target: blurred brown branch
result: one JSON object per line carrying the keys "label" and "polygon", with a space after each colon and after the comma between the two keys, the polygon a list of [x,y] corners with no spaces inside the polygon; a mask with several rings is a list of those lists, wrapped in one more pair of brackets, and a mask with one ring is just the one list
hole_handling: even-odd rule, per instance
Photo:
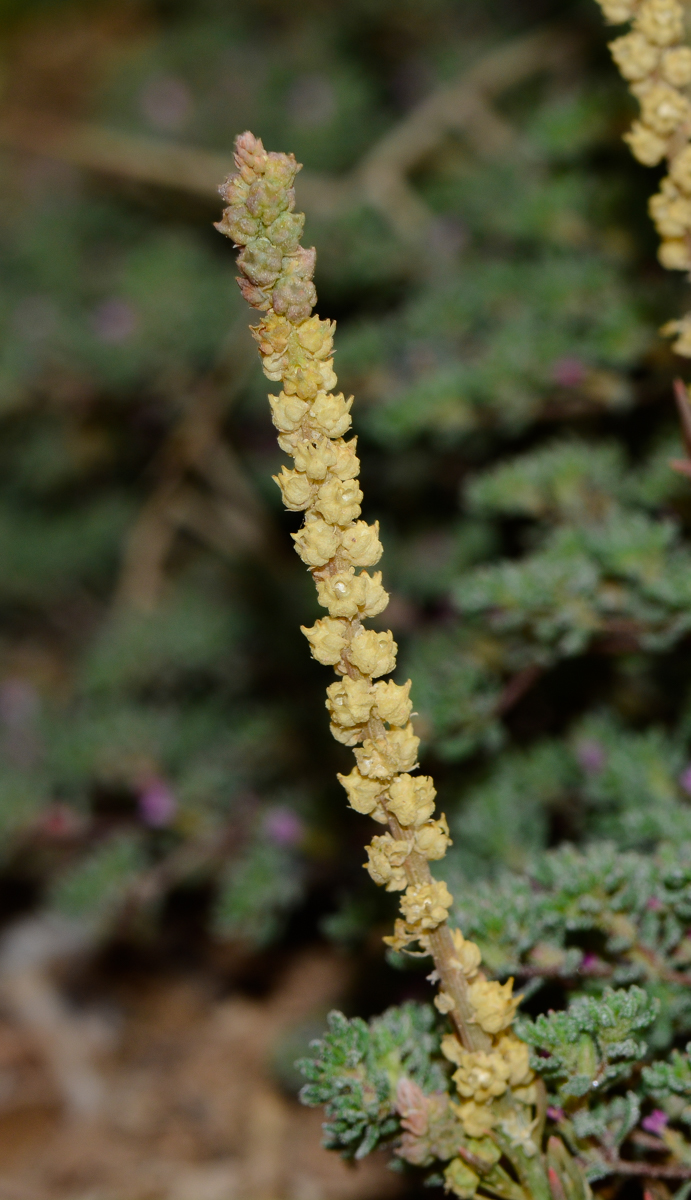
{"label": "blurred brown branch", "polygon": [[[462,132],[478,155],[495,157],[505,151],[515,136],[513,128],[492,108],[492,102],[503,92],[539,72],[559,73],[565,69],[574,54],[575,38],[563,29],[550,27],[491,50],[457,80],[438,89],[420,103],[374,145],[354,171],[338,180],[305,170],[300,177],[300,199],[305,208],[325,215],[362,199],[383,213],[403,238],[416,237],[432,215],[409,182],[410,172],[435,150],[447,132]],[[49,113],[9,107],[0,115],[0,147],[54,158],[84,169],[114,175],[125,179],[186,192],[206,198],[217,197],[218,185],[233,168],[232,156],[144,136],[123,133],[89,122],[55,117]]]}
{"label": "blurred brown branch", "polygon": [[193,384],[183,399],[182,412],[161,447],[152,466],[155,483],[127,537],[123,552],[121,572],[113,607],[153,611],[160,600],[168,558],[177,534],[185,529],[223,555],[246,552],[272,560],[268,552],[274,541],[270,517],[235,453],[223,435],[222,424],[230,402],[244,377],[247,354],[237,363],[234,346],[225,349],[224,358],[233,359],[234,384],[230,386],[221,379],[231,364],[221,364],[205,378]]}

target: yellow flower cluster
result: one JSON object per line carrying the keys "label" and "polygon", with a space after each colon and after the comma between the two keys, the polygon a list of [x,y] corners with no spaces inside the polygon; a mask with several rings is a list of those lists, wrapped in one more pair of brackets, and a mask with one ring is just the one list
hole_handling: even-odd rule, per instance
{"label": "yellow flower cluster", "polygon": [[339,776],[352,808],[390,826],[391,831],[374,838],[368,849],[367,867],[373,879],[390,890],[405,891],[401,901],[407,942],[438,927],[447,917],[452,898],[444,884],[433,881],[413,882],[406,866],[412,853],[427,861],[442,858],[450,839],[445,817],[433,820],[435,790],[431,779],[410,774],[416,768],[419,742],[411,723],[410,681],[402,685],[381,679],[395,668],[397,647],[391,632],[366,629],[362,622],[381,613],[389,603],[380,572],[365,570],[377,564],[382,552],[378,527],[360,520],[362,498],[355,438],[345,440],[350,427],[352,399],[334,391],[337,381],[333,368],[333,323],[311,314],[316,298],[312,277],[316,253],[299,246],[305,217],[294,213],[294,178],[299,167],[292,155],[266,153],[261,142],[246,132],[236,143],[237,172],[221,188],[228,205],[217,228],[242,248],[238,261],[242,274],[238,282],[247,301],[265,314],[253,329],[267,377],[282,386],[279,394],[268,397],[280,447],[294,460],[275,477],[287,509],[305,512],[304,525],[293,537],[298,554],[313,573],[319,602],[328,614],[303,630],[315,659],[334,668],[339,679],[326,690],[333,737],[355,750],[356,765],[349,775]]}
{"label": "yellow flower cluster", "polygon": [[[482,1137],[497,1125],[504,1125],[508,1118],[515,1122],[517,1117],[526,1129],[532,1129],[531,1109],[536,1100],[528,1046],[509,1032],[520,997],[512,996],[513,980],[509,980],[503,985],[487,979],[479,970],[481,958],[478,946],[465,939],[459,930],[453,930],[453,936],[457,963],[468,980],[468,993],[475,1021],[492,1040],[488,1049],[472,1051],[463,1048],[454,1036],[446,1035],[442,1041],[442,1053],[457,1068],[452,1076],[461,1102],[452,1106],[467,1136],[473,1138]],[[510,1088],[514,1105],[501,1111],[491,1105],[493,1101],[505,1095]],[[524,1143],[521,1148],[530,1155],[536,1153],[538,1147]]]}
{"label": "yellow flower cluster", "polygon": [[[391,632],[367,629],[362,622],[383,612],[389,600],[379,571],[370,573],[382,554],[378,525],[360,520],[362,496],[355,437],[347,441],[352,400],[333,392],[337,381],[333,369],[333,324],[311,314],[316,297],[312,281],[315,253],[300,248],[303,217],[294,213],[293,184],[298,165],[292,155],[270,154],[249,132],[236,140],[237,173],[225,182],[221,191],[229,205],[217,227],[241,246],[239,283],[246,300],[265,314],[253,329],[267,377],[282,386],[279,394],[268,397],[280,447],[294,460],[275,477],[287,509],[304,512],[304,525],[293,537],[297,553],[311,571],[325,615],[304,631],[316,660],[335,669],[337,679],[328,687],[326,703],[335,739],[354,749],[356,764],[348,774],[338,775],[352,809],[389,828],[371,840],[365,866],[376,883],[401,894],[401,914],[388,943],[399,950],[414,942],[435,956],[435,968],[445,987],[434,1000],[439,1010],[458,1016],[462,1003],[464,1048],[452,1035],[444,1040],[444,1052],[456,1067],[454,1078],[461,1103],[455,1107],[465,1135],[478,1139],[498,1123],[514,1143],[514,1127],[524,1153],[531,1153],[529,1104],[534,1103],[527,1048],[509,1032],[519,999],[512,995],[513,980],[501,985],[480,973],[480,948],[446,925],[452,898],[446,884],[431,877],[428,863],[443,858],[450,841],[446,817],[434,818],[436,792],[431,778],[415,774],[419,743],[411,723],[410,680],[402,685],[382,678],[394,671],[397,647]],[[477,1178],[459,1159],[452,1162],[450,1188],[461,1196],[467,1174]],[[491,1105],[509,1092],[517,1099],[494,1112]]]}
{"label": "yellow flower cluster", "polygon": [[[684,43],[684,7],[680,0],[597,0],[607,20],[614,25],[632,21],[631,31],[609,43],[613,58],[640,104],[640,117],[625,136],[633,154],[642,164],[654,166],[666,158],[670,167],[658,191],[650,200],[649,211],[662,240],[658,254],[661,265],[672,270],[691,270],[691,102],[686,92],[691,81],[691,48]],[[680,354],[691,357],[691,313],[683,318],[666,324],[662,333],[678,336],[673,348]]]}

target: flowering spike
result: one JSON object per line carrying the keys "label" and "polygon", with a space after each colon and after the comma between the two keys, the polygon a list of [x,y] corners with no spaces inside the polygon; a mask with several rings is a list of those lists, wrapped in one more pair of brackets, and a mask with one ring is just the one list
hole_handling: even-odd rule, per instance
{"label": "flowering spike", "polygon": [[[633,30],[610,43],[610,51],[622,75],[641,105],[641,114],[624,137],[635,157],[645,165],[654,166],[666,159],[669,173],[662,179],[659,192],[651,197],[649,211],[662,240],[658,253],[659,262],[667,269],[689,271],[691,265],[691,103],[684,91],[691,83],[691,48],[684,44],[684,7],[680,0],[597,0],[607,21],[616,25],[632,20]],[[691,312],[680,319],[668,322],[660,331],[666,336],[677,336],[672,348],[680,355],[691,358]]]}
{"label": "flowering spike", "polygon": [[[316,253],[300,246],[304,217],[294,212],[293,182],[299,166],[292,155],[266,153],[260,140],[247,132],[236,140],[236,173],[220,187],[228,205],[217,228],[239,246],[240,286],[248,302],[264,314],[253,330],[266,376],[282,390],[268,399],[280,446],[294,461],[274,477],[288,510],[305,512],[303,527],[293,537],[297,553],[312,573],[321,605],[329,612],[303,631],[318,662],[334,666],[338,679],[326,689],[333,737],[354,749],[357,766],[347,775],[339,775],[351,808],[389,828],[372,838],[365,866],[376,883],[401,894],[401,913],[387,942],[398,951],[413,945],[433,957],[440,988],[435,1003],[454,1023],[457,1035],[447,1038],[447,1055],[456,1063],[460,1105],[455,1107],[464,1137],[480,1138],[498,1122],[528,1138],[535,1101],[527,1050],[509,1031],[520,997],[513,997],[511,980],[502,985],[484,977],[479,948],[446,924],[453,899],[445,883],[432,878],[428,861],[442,859],[450,840],[445,816],[433,819],[436,795],[432,779],[415,773],[419,743],[411,724],[410,680],[402,686],[384,678],[395,668],[397,647],[391,632],[366,629],[362,621],[383,611],[389,601],[380,574],[359,570],[376,565],[382,553],[378,527],[359,520],[362,498],[354,440],[343,441],[350,427],[352,399],[334,391],[338,380],[333,370],[333,324],[311,313],[317,298],[312,280]],[[448,1181],[457,1195],[465,1194],[467,1167],[455,1158]],[[669,106],[657,113],[658,126],[673,119]],[[492,1112],[491,1103],[501,1095],[503,1116]],[[661,23],[657,36],[666,47],[670,36]]]}

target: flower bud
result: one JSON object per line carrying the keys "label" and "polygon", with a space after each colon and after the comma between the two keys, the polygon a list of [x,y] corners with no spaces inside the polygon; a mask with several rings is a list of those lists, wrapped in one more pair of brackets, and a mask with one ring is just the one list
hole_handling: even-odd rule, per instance
{"label": "flower bud", "polygon": [[248,243],[238,257],[238,264],[251,282],[261,287],[273,286],[281,271],[282,257],[281,251],[276,247],[265,237],[260,237],[252,240]]}
{"label": "flower bud", "polygon": [[475,1020],[487,1033],[495,1034],[511,1025],[515,1016],[516,1009],[522,997],[512,997],[513,980],[511,977],[503,986],[495,981],[489,981],[483,978],[479,978],[468,985],[468,996],[474,1011]]}
{"label": "flower bud", "polygon": [[511,1071],[510,1066],[497,1050],[472,1052],[461,1049],[459,1067],[452,1077],[461,1096],[474,1099],[476,1103],[483,1104],[505,1093]]}
{"label": "flower bud", "polygon": [[598,0],[606,21],[611,24],[622,24],[631,19],[635,12],[639,0]]}
{"label": "flower bud", "polygon": [[661,46],[669,46],[682,40],[684,35],[684,10],[679,0],[643,0],[636,15],[635,28],[649,41]]}
{"label": "flower bud", "polygon": [[327,438],[320,438],[318,442],[304,441],[297,447],[294,458],[296,468],[306,473],[312,480],[323,480],[330,469],[337,461],[337,450],[333,443]]}
{"label": "flower bud", "polygon": [[286,351],[293,327],[286,318],[269,311],[256,326],[250,326],[250,330],[254,339],[259,344],[260,353],[264,356],[277,355],[283,355]]}
{"label": "flower bud", "polygon": [[260,226],[258,221],[251,216],[244,204],[230,207],[224,210],[221,220],[215,224],[215,228],[220,232],[231,239],[237,245],[244,245],[253,238],[257,236]]}
{"label": "flower bud", "polygon": [[664,158],[668,143],[639,121],[634,121],[631,130],[625,135],[623,140],[627,142],[635,158],[644,165],[655,166]]}
{"label": "flower bud", "polygon": [[365,617],[373,617],[384,611],[389,601],[389,595],[382,586],[382,572],[376,572],[372,577],[366,572],[362,572],[358,578],[361,586],[361,596],[359,602],[360,613]]}
{"label": "flower bud", "polygon": [[322,320],[315,314],[299,326],[296,333],[300,346],[310,354],[319,359],[325,359],[330,357],[333,347],[333,334],[336,323],[328,320]]}
{"label": "flower bud", "polygon": [[309,506],[316,491],[315,487],[304,473],[293,470],[289,470],[284,466],[281,471],[280,475],[272,477],[281,490],[285,507],[292,511],[301,511]]}
{"label": "flower bud", "polygon": [[688,314],[680,319],[667,322],[662,328],[660,332],[666,337],[676,336],[677,340],[673,344],[673,348],[676,353],[683,356],[691,357],[691,314]]}
{"label": "flower bud", "polygon": [[390,785],[387,807],[403,827],[421,828],[434,812],[436,791],[431,777],[402,774]]}
{"label": "flower bud", "polygon": [[675,87],[683,88],[688,86],[691,81],[691,49],[687,46],[678,46],[668,50],[663,54],[661,68],[662,74],[666,81]]}
{"label": "flower bud", "polygon": [[674,159],[670,165],[669,174],[672,181],[684,192],[688,195],[691,195],[691,145],[684,148]]}
{"label": "flower bud", "polygon": [[362,742],[366,735],[366,728],[362,725],[346,727],[331,721],[330,727],[330,731],[335,740],[348,747],[353,748],[361,742]]}
{"label": "flower bud", "polygon": [[[307,403],[296,396],[288,396],[282,391],[278,397],[272,395],[268,395],[274,426],[282,432],[291,432],[299,428],[307,412],[308,407]],[[297,468],[303,472],[306,468],[301,465]]]}
{"label": "flower bud", "polygon": [[418,885],[409,885],[401,899],[401,909],[408,925],[424,930],[436,928],[446,920],[453,900],[444,881],[432,881],[431,883]]}
{"label": "flower bud", "polygon": [[[685,196],[681,196],[672,184],[672,192],[668,186],[661,192],[653,195],[649,202],[649,212],[661,237],[669,239],[682,238],[691,228],[691,201]],[[670,183],[667,179],[664,183]]]}
{"label": "flower bud", "polygon": [[352,618],[358,614],[358,605],[362,601],[363,587],[360,576],[355,576],[353,567],[317,581],[318,600],[320,604],[328,609],[332,616]]}
{"label": "flower bud", "polygon": [[346,790],[350,807],[362,815],[369,815],[381,823],[386,823],[387,818],[381,802],[382,788],[381,781],[363,778],[356,767],[347,775],[338,774],[337,777],[339,781]]}
{"label": "flower bud", "polygon": [[314,359],[291,365],[284,370],[283,379],[284,390],[289,393],[295,393],[305,400],[312,400],[323,387],[323,380],[324,364]]}
{"label": "flower bud", "polygon": [[509,1086],[515,1088],[530,1082],[534,1078],[530,1065],[530,1051],[528,1045],[510,1033],[501,1037],[496,1047],[497,1051],[502,1055],[509,1068]]}
{"label": "flower bud", "polygon": [[327,697],[326,706],[332,716],[333,721],[344,726],[352,726],[364,724],[369,718],[373,700],[373,691],[368,681],[364,679],[351,679],[346,675],[342,680],[334,682],[327,689]]}
{"label": "flower bud", "polygon": [[341,537],[341,531],[337,528],[330,525],[318,518],[313,520],[307,520],[304,526],[295,534],[291,535],[295,543],[296,551],[307,566],[314,567],[323,566],[333,558],[339,548]]}
{"label": "flower bud", "polygon": [[393,671],[395,666],[397,646],[390,631],[379,632],[360,628],[352,639],[349,656],[352,664],[364,675],[375,678]]}
{"label": "flower bud", "polygon": [[415,838],[415,847],[422,856],[428,860],[433,861],[441,860],[445,856],[447,848],[451,843],[448,826],[445,816],[442,814],[439,820],[427,822],[416,831]]}
{"label": "flower bud", "polygon": [[415,769],[419,740],[412,731],[412,725],[403,730],[389,730],[383,735],[374,739],[366,738],[361,749],[354,751],[359,771],[363,776],[384,779],[390,778],[398,772]]}
{"label": "flower bud", "polygon": [[313,626],[309,628],[301,626],[301,630],[310,643],[311,651],[314,658],[324,665],[335,665],[339,662],[343,651],[347,644],[346,622],[327,617],[317,620]]}
{"label": "flower bud", "polygon": [[266,229],[266,236],[281,251],[282,255],[289,255],[295,253],[299,245],[303,230],[305,218],[304,214],[285,211]]}
{"label": "flower bud", "polygon": [[332,443],[336,456],[334,464],[331,468],[333,474],[343,481],[357,478],[360,470],[360,462],[356,455],[357,438],[355,436],[347,443],[340,439]]}
{"label": "flower bud", "polygon": [[641,115],[643,124],[662,137],[669,136],[691,115],[691,105],[686,97],[676,89],[665,83],[659,83],[649,88],[641,98]]}
{"label": "flower bud", "polygon": [[691,252],[687,238],[663,240],[658,250],[658,258],[662,266],[671,270],[691,270]]}
{"label": "flower bud", "polygon": [[218,189],[220,194],[230,207],[238,209],[242,208],[246,210],[246,200],[249,190],[249,184],[242,179],[241,175],[235,173],[228,176]]}
{"label": "flower bud", "polygon": [[467,979],[471,979],[476,975],[482,960],[480,949],[476,944],[465,939],[460,929],[451,929],[455,950],[455,965],[460,968]]}
{"label": "flower bud", "polygon": [[640,33],[632,32],[613,41],[609,46],[613,58],[624,78],[630,81],[637,81],[647,77],[656,69],[660,56],[660,51],[658,47],[652,44]]}
{"label": "flower bud", "polygon": [[[268,158],[261,139],[254,136],[249,130],[236,138],[234,156],[236,167],[241,171],[247,168],[252,179],[263,172]],[[287,156],[295,165],[295,170],[299,169],[292,155]]]}
{"label": "flower bud", "polygon": [[[470,1138],[482,1138],[492,1129],[495,1123],[495,1116],[492,1108],[485,1105],[480,1105],[470,1099],[464,1105],[453,1105],[454,1111],[459,1118],[465,1134]],[[452,1161],[445,1171],[445,1185],[457,1194],[467,1195],[469,1188],[463,1189],[465,1174],[458,1168],[466,1165],[458,1158]]]}
{"label": "flower bud", "polygon": [[318,393],[310,409],[310,418],[313,424],[325,435],[332,438],[342,437],[350,427],[352,422],[350,411],[353,401],[353,396],[346,400],[342,393],[334,395],[324,390]]}
{"label": "flower bud", "polygon": [[286,433],[282,433],[277,436],[277,442],[280,448],[285,453],[293,457],[297,448],[301,444],[302,438],[302,431],[299,427],[297,430]]}
{"label": "flower bud", "polygon": [[374,686],[374,692],[377,711],[382,720],[392,725],[399,726],[405,726],[410,718],[412,710],[412,703],[409,698],[411,683],[410,679],[403,685],[398,685],[391,680],[377,682]]}
{"label": "flower bud", "polygon": [[406,874],[403,866],[410,852],[411,846],[404,840],[396,840],[388,833],[374,837],[371,844],[366,847],[368,862],[364,865],[375,883],[379,885],[386,885],[386,890],[390,892],[403,890],[407,884]]}
{"label": "flower bud", "polygon": [[294,194],[285,181],[278,178],[272,178],[264,175],[253,182],[250,186],[246,202],[248,210],[266,226],[271,225],[281,213],[292,208],[294,201]]}
{"label": "flower bud", "polygon": [[383,552],[382,546],[378,536],[380,523],[376,522],[372,526],[363,521],[359,521],[343,531],[342,542],[344,553],[353,565],[362,567],[374,565],[379,561]]}
{"label": "flower bud", "polygon": [[271,299],[269,293],[265,290],[252,283],[244,276],[238,276],[236,280],[244,300],[251,306],[260,310],[265,310],[271,307]]}
{"label": "flower bud", "polygon": [[272,293],[272,305],[275,312],[286,317],[292,323],[297,324],[309,318],[317,297],[315,288],[311,278],[314,270],[316,250],[299,247],[295,254],[284,257],[283,267]]}
{"label": "flower bud", "polygon": [[315,505],[315,510],[320,512],[328,523],[344,526],[350,523],[360,515],[363,494],[359,487],[357,480],[349,480],[344,482],[333,477],[320,487]]}

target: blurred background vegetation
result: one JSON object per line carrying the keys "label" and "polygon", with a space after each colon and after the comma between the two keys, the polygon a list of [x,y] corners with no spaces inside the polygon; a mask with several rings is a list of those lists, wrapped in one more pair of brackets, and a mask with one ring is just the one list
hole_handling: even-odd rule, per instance
{"label": "blurred background vegetation", "polygon": [[[675,437],[669,386],[673,363],[655,328],[680,307],[679,289],[657,267],[644,204],[653,182],[619,144],[630,104],[609,63],[598,9],[584,3],[306,3],[58,4],[4,5],[1,210],[0,693],[3,876],[7,910],[42,904],[155,939],[170,910],[185,910],[208,936],[269,941],[298,914],[343,939],[365,936],[377,902],[360,867],[362,832],[332,780],[347,754],[328,740],[322,680],[296,627],[315,607],[270,475],[280,460],[228,248],[211,228],[235,133],[247,127],[304,162],[298,193],[318,255],[320,313],[337,318],[340,385],[355,393],[368,515],[383,523],[393,626],[413,675],[426,758],[456,832],[455,867],[476,874],[499,862],[521,867],[528,852],[596,825],[640,840],[631,807],[683,803],[686,713],[684,640],[689,624],[688,559],[680,541],[686,487],[666,467]],[[649,783],[630,765],[637,756],[648,764]],[[608,747],[628,744],[618,770]]]}
{"label": "blurred background vegetation", "polygon": [[[0,122],[0,903],[6,928],[36,912],[76,921],[91,948],[125,944],[149,961],[196,960],[234,944],[272,952],[323,937],[381,963],[380,935],[396,907],[361,871],[366,823],[347,810],[335,777],[350,755],[330,740],[323,702],[324,672],[311,660],[298,626],[317,614],[311,584],[289,545],[296,515],[284,513],[271,476],[281,461],[228,244],[213,230],[234,136],[246,128],[302,162],[296,205],[307,212],[306,245],[316,244],[319,314],[337,319],[339,387],[354,393],[367,518],[381,520],[391,604],[385,616],[402,646],[400,680],[412,674],[425,771],[434,774],[455,842],[444,869],[461,891],[504,868],[520,872],[544,848],[605,838],[633,852],[691,834],[690,555],[684,539],[691,512],[687,484],[667,466],[679,449],[671,392],[676,363],[656,329],[683,310],[683,287],[659,268],[645,202],[655,182],[619,141],[634,110],[605,49],[608,33],[592,0],[303,0],[2,1]],[[379,966],[359,1003],[368,1012],[419,985]]]}

